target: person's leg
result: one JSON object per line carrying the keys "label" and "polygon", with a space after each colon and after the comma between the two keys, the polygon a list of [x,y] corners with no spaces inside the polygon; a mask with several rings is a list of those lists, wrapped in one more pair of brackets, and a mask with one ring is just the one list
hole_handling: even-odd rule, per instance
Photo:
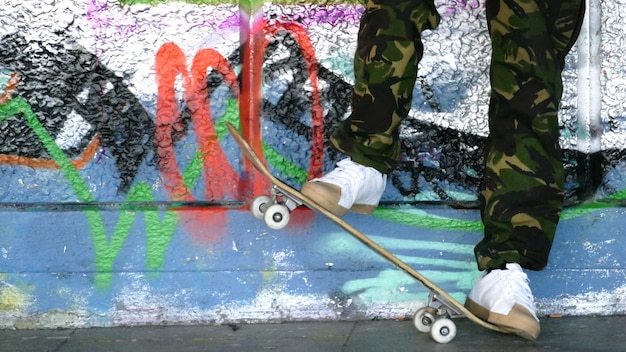
{"label": "person's leg", "polygon": [[490,133],[485,151],[485,165],[484,186],[481,196],[481,214],[484,225],[484,239],[474,248],[479,270],[488,270],[477,282],[465,303],[468,308],[486,320],[507,327],[513,332],[530,339],[536,339],[540,330],[526,276],[521,269],[542,270],[546,265],[563,204],[564,178],[561,150],[559,144],[558,110],[562,93],[562,73],[565,57],[578,36],[584,12],[584,0],[487,0],[487,17],[492,45],[492,57],[490,75],[492,89],[489,116]]}
{"label": "person's leg", "polygon": [[335,170],[321,178],[304,184],[302,192],[336,214],[342,215],[349,210],[366,213],[371,213],[378,203],[386,184],[386,175],[397,166],[400,150],[398,127],[409,112],[417,73],[417,68],[423,52],[420,32],[437,27],[440,18],[432,0],[368,0],[361,21],[354,60],[355,84],[352,99],[352,113],[332,134],[330,141],[334,148],[350,157],[350,160],[342,161]]}
{"label": "person's leg", "polygon": [[439,21],[439,16],[434,7],[433,0],[367,0],[365,12],[362,16],[354,60],[355,84],[352,99],[352,113],[334,132],[330,140],[335,148],[351,157],[353,161],[365,166],[373,167],[382,173],[388,173],[397,167],[399,153],[398,128],[401,122],[408,114],[411,107],[412,96],[417,74],[417,68],[423,53],[421,34],[424,30],[435,28]]}
{"label": "person's leg", "polygon": [[480,270],[500,267],[506,263],[516,262],[528,269],[539,270],[545,267],[562,208],[564,187],[564,175],[559,137],[558,110],[562,92],[561,74],[565,56],[575,41],[581,25],[584,5],[582,0],[536,1],[489,0],[486,5],[493,51],[490,74],[492,89],[489,118],[490,135],[486,144],[484,186],[481,196],[481,213],[485,229],[485,237],[475,249]]}

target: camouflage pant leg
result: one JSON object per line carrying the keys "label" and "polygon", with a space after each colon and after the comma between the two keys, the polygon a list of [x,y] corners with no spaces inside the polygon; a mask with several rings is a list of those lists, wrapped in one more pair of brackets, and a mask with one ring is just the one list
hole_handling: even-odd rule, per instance
{"label": "camouflage pant leg", "polygon": [[562,208],[564,187],[564,173],[559,142],[558,110],[563,88],[561,75],[565,57],[578,36],[584,11],[584,0],[487,0],[487,16],[493,49],[490,75],[492,87],[489,117],[490,133],[485,152],[485,184],[481,196],[481,213],[485,229],[485,238],[474,248],[479,269],[497,268],[508,262],[516,262],[529,269],[542,270],[547,263]]}
{"label": "camouflage pant leg", "polygon": [[423,49],[421,38],[421,31],[437,27],[440,19],[432,0],[366,0],[366,10],[361,19],[356,51],[354,60],[355,84],[352,100],[352,113],[334,132],[330,139],[333,146],[360,164],[373,167],[383,173],[388,173],[397,166],[400,150],[398,129],[399,125],[409,112],[417,73],[417,66],[422,57]]}

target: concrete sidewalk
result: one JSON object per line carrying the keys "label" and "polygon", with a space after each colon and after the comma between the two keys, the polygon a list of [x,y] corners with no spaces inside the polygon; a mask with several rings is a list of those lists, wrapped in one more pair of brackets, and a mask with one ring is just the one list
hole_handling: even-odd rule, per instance
{"label": "concrete sidewalk", "polygon": [[292,351],[296,352],[373,351],[389,351],[393,352],[410,351],[500,351],[626,351],[626,317],[608,317],[571,317],[542,319],[542,333],[537,343],[530,342],[515,336],[506,335],[486,330],[467,320],[456,320],[457,336],[451,343],[442,345],[433,341],[430,335],[417,332],[410,320],[400,321],[345,321],[268,324],[252,324],[221,326],[190,326],[74,329],[70,330],[0,330],[0,352],[24,351],[85,352],[113,351],[118,352],[130,351],[134,352],[241,351]]}

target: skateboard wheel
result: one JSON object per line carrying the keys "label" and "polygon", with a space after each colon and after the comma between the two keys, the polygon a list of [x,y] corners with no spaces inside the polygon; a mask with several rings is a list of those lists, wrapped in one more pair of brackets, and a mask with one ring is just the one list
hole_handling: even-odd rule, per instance
{"label": "skateboard wheel", "polygon": [[264,216],[264,220],[268,227],[272,229],[278,230],[284,228],[288,223],[290,219],[290,213],[288,208],[283,205],[279,204],[273,204],[266,209]]}
{"label": "skateboard wheel", "polygon": [[413,322],[416,329],[421,332],[426,333],[431,332],[431,327],[435,320],[435,316],[428,311],[428,308],[425,307],[418,310],[415,314],[413,318]]}
{"label": "skateboard wheel", "polygon": [[265,211],[269,207],[272,202],[272,198],[266,195],[259,195],[253,199],[250,205],[250,209],[253,216],[258,219],[263,220]]}
{"label": "skateboard wheel", "polygon": [[431,335],[433,339],[437,342],[442,344],[447,343],[453,340],[457,332],[455,323],[451,319],[443,318],[436,321],[433,324],[431,328]]}

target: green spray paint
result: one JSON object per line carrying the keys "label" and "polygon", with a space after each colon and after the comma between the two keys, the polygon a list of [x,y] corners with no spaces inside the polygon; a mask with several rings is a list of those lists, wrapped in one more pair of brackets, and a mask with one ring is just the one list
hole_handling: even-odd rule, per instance
{"label": "green spray paint", "polygon": [[[98,288],[108,287],[111,283],[113,270],[113,263],[124,243],[137,216],[136,212],[127,211],[129,206],[128,204],[122,207],[118,221],[113,234],[109,242],[101,212],[98,208],[88,209],[84,212],[89,224],[94,251],[96,272],[95,282]],[[30,127],[35,133],[58,165],[62,173],[71,186],[80,202],[95,202],[88,187],[70,160],[58,146],[40,122],[28,103],[21,98],[15,98],[0,106],[0,121],[22,114]],[[159,211],[155,208],[142,211],[145,217],[147,242],[147,251],[146,263],[148,270],[156,270],[162,266],[165,250],[178,223],[178,216],[176,212],[165,212],[163,219],[159,219]],[[155,201],[149,185],[142,183],[133,187],[129,193],[126,202],[131,203],[135,201]],[[188,175],[186,179],[191,181],[192,177]]]}
{"label": "green spray paint", "polygon": [[[110,285],[113,275],[113,264],[125,242],[139,213],[133,209],[133,202],[152,202],[156,200],[148,183],[139,183],[132,186],[120,210],[118,219],[112,235],[109,239],[101,212],[97,207],[84,210],[90,229],[94,251],[96,272],[95,281],[98,288],[105,288]],[[79,172],[45,129],[28,103],[21,98],[15,98],[0,106],[0,121],[22,114],[30,127],[36,134],[53,159],[58,164],[62,174],[71,186],[79,202],[92,203],[94,199],[88,187]],[[163,267],[165,252],[179,223],[179,211],[160,211],[155,207],[142,207],[140,213],[144,216],[146,227],[146,270],[154,272]],[[269,156],[268,160],[274,167],[297,180],[305,180],[306,172],[287,160],[274,149],[264,144],[264,151]],[[192,188],[201,176],[203,168],[201,155],[198,150],[183,174],[183,179],[188,188]],[[217,128],[220,140],[226,136],[225,121],[239,124],[237,101],[229,98],[225,114],[219,119]]]}
{"label": "green spray paint", "polygon": [[[410,276],[403,271],[390,269],[380,271],[377,277],[364,279],[351,280],[345,283],[342,287],[342,291],[349,295],[358,295],[359,299],[365,302],[387,302],[391,303],[423,301],[427,299],[427,291]],[[478,271],[471,273],[464,272],[460,273],[436,271],[420,271],[420,273],[429,278],[437,278],[436,282],[440,285],[444,285],[448,282],[453,282],[456,286],[458,291],[451,289],[447,292],[460,302],[464,301],[467,290],[471,289],[473,280],[480,274]],[[416,287],[416,289],[411,289],[411,287]]]}
{"label": "green spray paint", "polygon": [[[407,255],[396,255],[397,258],[410,265],[420,268],[420,272],[440,285],[451,287],[451,292],[455,298],[460,299],[464,298],[464,292],[472,287],[473,281],[480,275],[472,258],[473,246],[469,245],[450,242],[438,241],[403,239],[372,235],[367,235],[370,239],[392,253],[400,251],[404,252],[418,250],[424,253],[431,253],[427,256]],[[376,278],[371,278],[350,280],[343,285],[342,292],[349,294],[358,294],[360,298],[372,302],[377,301],[406,302],[424,298],[424,288],[407,274],[398,269],[382,270]],[[368,261],[377,260],[381,262],[386,262],[383,258],[376,255],[355,239],[340,233],[334,233],[324,237],[323,242],[326,248],[330,248],[345,255],[349,253],[352,257]],[[443,258],[446,253],[467,254],[468,260],[456,260]]]}
{"label": "green spray paint", "polygon": [[[113,277],[113,264],[124,244],[138,215],[133,206],[133,202],[152,202],[156,200],[148,183],[139,183],[132,186],[119,212],[119,216],[113,233],[109,238],[100,209],[95,206],[84,211],[90,230],[93,246],[96,272],[95,279],[96,286],[101,289],[109,286]],[[79,172],[43,126],[27,102],[21,98],[15,98],[0,106],[0,121],[22,114],[60,169],[62,174],[71,186],[79,202],[93,203],[94,199],[87,185]],[[146,270],[155,272],[163,267],[165,252],[179,223],[179,211],[160,211],[155,207],[143,207],[139,213],[143,214],[146,226]],[[306,179],[306,172],[287,160],[270,146],[265,145],[263,151],[267,153],[269,162],[287,175],[297,180]],[[198,151],[183,174],[183,180],[189,189],[196,184],[202,173],[203,168],[201,156]],[[225,114],[220,119],[217,127],[220,140],[226,136],[225,121],[239,123],[237,101],[229,98]]]}

